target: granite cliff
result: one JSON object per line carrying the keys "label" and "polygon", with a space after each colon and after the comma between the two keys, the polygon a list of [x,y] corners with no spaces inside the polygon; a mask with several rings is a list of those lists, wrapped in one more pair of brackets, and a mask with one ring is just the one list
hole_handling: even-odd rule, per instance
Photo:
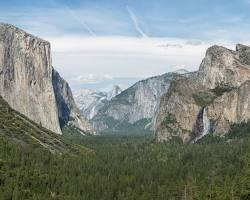
{"label": "granite cliff", "polygon": [[33,121],[54,132],[61,134],[62,125],[69,122],[77,127],[86,131],[91,129],[86,120],[79,116],[79,113],[75,105],[70,89],[65,81],[60,78],[59,74],[55,72],[52,66],[51,52],[50,51],[51,47],[49,42],[43,40],[33,36],[20,29],[8,24],[0,23],[0,94],[9,104],[12,108],[23,114]]}
{"label": "granite cliff", "polygon": [[249,88],[250,72],[250,67],[249,63],[250,55],[250,48],[240,44],[236,46],[236,52],[220,46],[214,46],[208,49],[198,71],[193,73],[188,77],[178,76],[173,80],[167,93],[161,99],[158,114],[156,118],[155,129],[155,134],[157,141],[164,141],[175,137],[179,137],[185,142],[196,142],[207,134],[225,135],[229,130],[231,125],[235,123],[241,123],[250,120],[250,115],[249,98],[250,92]]}
{"label": "granite cliff", "polygon": [[158,107],[160,102],[160,98],[163,94],[167,92],[169,85],[173,78],[177,73],[167,73],[162,75],[149,78],[138,82],[129,88],[125,90],[118,95],[114,97],[109,101],[106,101],[102,107],[91,121],[95,129],[100,132],[111,132],[115,133],[132,132],[139,132],[141,133],[145,131],[148,132],[152,130],[152,119]]}
{"label": "granite cliff", "polygon": [[58,110],[58,114],[60,125],[61,129],[62,128],[66,125],[68,125],[72,127],[76,127],[84,132],[90,132],[92,131],[92,127],[88,121],[82,116],[80,111],[77,106],[74,100],[73,95],[70,88],[68,83],[63,79],[57,71],[53,69],[52,72],[52,81],[55,95],[57,108]]}

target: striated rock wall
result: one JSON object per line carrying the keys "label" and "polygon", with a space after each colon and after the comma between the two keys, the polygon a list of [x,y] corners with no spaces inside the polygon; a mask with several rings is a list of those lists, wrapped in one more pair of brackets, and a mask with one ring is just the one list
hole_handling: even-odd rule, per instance
{"label": "striated rock wall", "polygon": [[9,104],[13,108],[23,114],[37,123],[39,123],[43,126],[57,133],[62,133],[59,125],[58,114],[52,82],[52,70],[50,48],[50,44],[43,40],[37,38],[13,26],[5,24],[0,24],[0,94]]}
{"label": "striated rock wall", "polygon": [[48,129],[56,133],[61,134],[61,129],[66,123],[71,124],[85,131],[91,130],[90,124],[81,116],[74,102],[71,91],[68,85],[52,67],[50,47],[49,42],[43,40],[33,36],[11,25],[0,23],[0,94],[9,104],[13,108],[26,116],[30,119]]}
{"label": "striated rock wall", "polygon": [[230,124],[234,123],[238,123],[247,122],[250,118],[250,80],[245,82],[238,88],[234,89],[231,91],[215,99],[213,103],[207,106],[208,116],[208,117],[213,125],[213,132],[218,135],[223,135],[227,133],[230,128]]}

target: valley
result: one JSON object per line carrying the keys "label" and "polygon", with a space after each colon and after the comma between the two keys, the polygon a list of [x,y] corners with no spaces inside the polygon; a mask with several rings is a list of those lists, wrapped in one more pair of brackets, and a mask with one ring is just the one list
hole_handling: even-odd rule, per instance
{"label": "valley", "polygon": [[[101,1],[67,2],[52,1],[36,2],[40,12],[32,10],[33,2],[25,6],[25,24],[21,23],[22,15],[8,3],[0,3],[0,13],[4,12],[1,6],[7,6],[10,13],[5,13],[6,18],[0,15],[0,20],[5,20],[16,25],[0,22],[0,200],[239,200],[250,200],[250,49],[248,36],[241,28],[242,34],[222,29],[232,22],[237,23],[244,17],[229,17],[225,19],[220,14],[213,23],[220,19],[219,30],[208,30],[209,26],[197,28],[192,26],[199,18],[179,18],[181,10],[173,8],[174,18],[160,18],[156,16],[162,8],[157,3],[133,1],[129,2],[117,1],[103,5]],[[200,8],[192,1],[184,9],[197,8],[189,12],[199,14]],[[142,16],[136,15],[136,7],[144,9],[150,8],[150,15],[141,17],[148,12],[141,12]],[[152,29],[154,22],[159,22],[158,26]],[[33,34],[40,35],[48,40],[41,39]],[[227,9],[227,2],[222,5],[223,9]],[[163,13],[168,14],[168,4]],[[178,26],[178,34],[172,31]],[[213,8],[207,15],[211,18]],[[15,2],[18,8],[23,6]],[[21,2],[25,5],[29,0]],[[159,34],[153,35],[154,30]],[[59,6],[60,10],[53,10]],[[39,19],[32,19],[38,15]],[[250,18],[245,15],[244,20]],[[116,21],[120,17],[120,24]],[[134,3],[134,8],[129,7]],[[202,23],[206,24],[207,18]],[[71,3],[72,7],[66,4]]]}
{"label": "valley", "polygon": [[[21,147],[5,140],[1,137],[0,144],[0,195],[0,199],[16,199],[20,200],[39,199],[94,199],[108,200],[113,199],[121,200],[128,199],[143,200],[160,199],[206,199],[248,199],[249,189],[249,159],[250,145],[249,124],[241,127],[235,127],[235,132],[231,134],[230,138],[223,140],[219,138],[206,138],[198,144],[184,144],[179,140],[159,144],[155,143],[152,135],[124,136],[82,136],[67,138],[71,141],[92,150],[80,156],[68,155],[59,156],[51,154],[41,148],[35,150],[31,147]],[[244,131],[240,133],[243,127]]]}

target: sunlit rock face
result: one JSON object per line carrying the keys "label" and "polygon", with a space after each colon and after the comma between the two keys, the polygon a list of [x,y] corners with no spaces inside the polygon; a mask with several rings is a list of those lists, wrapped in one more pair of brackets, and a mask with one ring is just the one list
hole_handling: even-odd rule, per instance
{"label": "sunlit rock face", "polygon": [[[26,116],[32,120],[40,124],[46,128],[56,133],[61,134],[61,129],[59,121],[61,114],[60,106],[57,105],[58,100],[55,94],[63,91],[54,91],[53,82],[53,69],[51,61],[50,43],[48,42],[33,36],[11,25],[1,23],[0,26],[0,94],[9,104],[13,108]],[[70,89],[67,87],[66,95],[70,94]],[[70,97],[68,101],[73,101]],[[74,107],[70,106],[70,110]],[[60,95],[65,97],[65,94]]]}
{"label": "sunlit rock face", "polygon": [[226,134],[230,128],[230,124],[235,123],[240,123],[250,119],[250,110],[247,99],[250,92],[248,88],[250,77],[250,67],[248,61],[250,48],[242,45],[237,45],[236,52],[219,46],[214,46],[208,49],[206,55],[201,64],[199,70],[188,77],[179,76],[171,83],[169,91],[162,97],[155,125],[155,135],[157,141],[164,141],[176,136],[181,138],[184,142],[197,141],[205,135],[211,133],[219,135]]}
{"label": "sunlit rock face", "polygon": [[109,101],[107,101],[92,120],[93,126],[100,132],[106,129],[113,129],[110,131],[119,132],[122,123],[125,126],[129,126],[136,125],[140,126],[140,130],[152,128],[152,119],[156,112],[160,102],[160,97],[165,93],[166,93],[173,78],[177,73],[169,73],[159,76],[149,78],[138,82],[129,88],[125,90],[118,95],[114,97]]}
{"label": "sunlit rock face", "polygon": [[11,107],[25,115],[34,121],[51,130],[57,133],[62,133],[59,125],[58,114],[52,82],[52,70],[50,48],[50,44],[45,41],[28,34],[25,32],[10,25],[4,24],[0,24],[0,95],[9,103]]}
{"label": "sunlit rock face", "polygon": [[227,133],[230,128],[230,124],[235,123],[239,123],[246,122],[250,120],[250,81],[246,81],[238,88],[233,89],[229,92],[225,93],[221,96],[215,99],[211,104],[207,106],[208,117],[213,124],[213,132],[218,135],[223,135]]}
{"label": "sunlit rock face", "polygon": [[[238,87],[244,82],[250,78],[249,71],[249,65],[245,61],[248,59],[240,59],[241,57],[245,57],[249,48],[245,48],[245,50],[237,48],[239,51],[233,51],[220,46],[213,46],[208,49],[206,55],[201,64],[198,73],[197,78],[201,84],[208,88],[212,89],[222,84],[227,85],[234,87]],[[237,45],[238,48],[241,45]]]}

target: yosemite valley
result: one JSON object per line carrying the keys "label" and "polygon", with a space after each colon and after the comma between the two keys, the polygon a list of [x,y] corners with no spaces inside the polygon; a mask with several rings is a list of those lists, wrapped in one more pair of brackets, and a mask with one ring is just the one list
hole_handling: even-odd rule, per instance
{"label": "yosemite valley", "polygon": [[[208,48],[198,69],[194,71],[179,69],[150,77],[145,77],[127,86],[117,84],[105,90],[81,87],[71,89],[71,85],[60,75],[60,71],[54,66],[52,53],[53,45],[13,25],[0,22],[0,200],[38,200],[42,199],[71,200],[185,200],[197,199],[242,200],[250,199],[250,47],[243,44],[237,44],[234,50],[218,45],[214,45]],[[84,67],[85,56],[81,62]]]}

